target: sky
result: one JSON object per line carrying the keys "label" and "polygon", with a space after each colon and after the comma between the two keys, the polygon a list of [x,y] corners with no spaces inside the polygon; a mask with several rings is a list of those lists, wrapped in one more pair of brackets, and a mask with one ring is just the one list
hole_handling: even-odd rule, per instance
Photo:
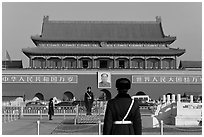
{"label": "sky", "polygon": [[202,59],[202,2],[196,2],[194,3],[190,2],[170,2],[172,3],[164,2],[165,3],[157,2],[147,2],[143,3],[139,2],[127,3],[122,2],[112,3],[108,2],[108,3],[102,2],[104,3],[92,3],[88,2],[84,3],[80,2],[76,3],[66,2],[62,3],[50,2],[41,3],[43,2],[30,2],[26,3],[24,2],[10,3],[3,2],[2,5],[2,60],[6,60],[6,50],[7,50],[12,60],[23,60],[23,67],[28,67],[29,59],[22,52],[22,48],[35,47],[35,46],[30,37],[33,35],[41,34],[41,30],[42,26],[43,16],[48,15],[50,20],[87,21],[156,21],[155,16],[161,16],[162,20],[162,26],[165,35],[177,36],[177,40],[169,47],[176,48],[186,49],[186,53],[178,58],[178,60],[182,60],[201,61]]}

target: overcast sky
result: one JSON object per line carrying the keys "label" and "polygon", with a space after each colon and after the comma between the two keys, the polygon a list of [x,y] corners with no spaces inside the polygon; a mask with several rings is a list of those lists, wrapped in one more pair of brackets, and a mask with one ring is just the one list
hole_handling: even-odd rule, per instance
{"label": "overcast sky", "polygon": [[155,21],[156,16],[162,16],[162,24],[165,35],[177,36],[177,40],[170,46],[186,49],[186,53],[179,58],[179,60],[202,60],[202,7],[201,3],[160,3],[156,2],[152,3],[137,3],[139,2],[131,3],[55,3],[2,3],[2,27],[3,31],[2,36],[2,59],[5,59],[5,51],[7,50],[12,59],[18,59],[23,60],[24,67],[28,67],[28,58],[21,52],[22,48],[31,47],[35,47],[35,46],[30,39],[31,35],[41,34],[42,20],[44,15],[49,15],[50,20],[82,20],[111,21]]}

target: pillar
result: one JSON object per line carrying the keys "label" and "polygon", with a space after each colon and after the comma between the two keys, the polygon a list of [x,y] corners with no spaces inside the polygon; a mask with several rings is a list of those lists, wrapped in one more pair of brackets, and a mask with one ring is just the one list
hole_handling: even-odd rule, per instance
{"label": "pillar", "polygon": [[76,60],[76,68],[79,68],[79,57],[77,55]]}
{"label": "pillar", "polygon": [[167,95],[167,103],[170,103],[170,95]]}
{"label": "pillar", "polygon": [[156,65],[155,67],[156,63],[155,61],[151,62],[153,63],[152,69],[156,69]]}
{"label": "pillar", "polygon": [[162,62],[162,58],[160,58],[160,69],[162,69],[162,64],[163,66]]}
{"label": "pillar", "polygon": [[129,66],[130,70],[132,67],[131,63],[133,63],[131,61],[131,57],[129,57]]}
{"label": "pillar", "polygon": [[147,69],[147,58],[145,56],[145,65],[144,69]]}
{"label": "pillar", "polygon": [[94,57],[92,57],[92,68],[95,68],[94,61]]}
{"label": "pillar", "polygon": [[174,61],[175,65],[174,68],[177,69],[177,59],[175,55],[175,63]]}
{"label": "pillar", "polygon": [[166,95],[163,95],[163,103],[167,102],[166,101]]}
{"label": "pillar", "polygon": [[97,68],[97,57],[94,61],[94,67]]}
{"label": "pillar", "polygon": [[35,68],[35,64],[36,64],[34,59],[32,59],[32,68]]}
{"label": "pillar", "polygon": [[29,63],[29,67],[32,68],[33,68],[32,56],[31,58],[30,56]]}
{"label": "pillar", "polygon": [[140,62],[138,60],[137,65],[140,70]]}
{"label": "pillar", "polygon": [[63,68],[63,57],[61,57],[61,64],[60,68]]}
{"label": "pillar", "polygon": [[175,94],[172,94],[172,103],[176,102],[175,101]]}
{"label": "pillar", "polygon": [[171,69],[171,59],[169,62],[169,69]]}
{"label": "pillar", "polygon": [[180,102],[181,100],[181,95],[179,94],[177,94],[177,102]]}
{"label": "pillar", "polygon": [[190,103],[193,103],[193,95],[190,95]]}
{"label": "pillar", "polygon": [[112,58],[114,59],[114,68],[118,67],[117,66],[116,61],[116,57]]}
{"label": "pillar", "polygon": [[45,56],[45,68],[48,68],[47,56],[46,58]]}

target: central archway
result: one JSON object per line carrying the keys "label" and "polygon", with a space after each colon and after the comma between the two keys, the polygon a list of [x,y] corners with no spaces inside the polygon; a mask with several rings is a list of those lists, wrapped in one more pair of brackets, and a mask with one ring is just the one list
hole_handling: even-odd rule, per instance
{"label": "central archway", "polygon": [[40,100],[44,100],[44,95],[41,93],[36,93],[34,97],[36,97]]}
{"label": "central archway", "polygon": [[69,91],[65,91],[67,92],[64,92],[62,101],[63,100],[64,101],[71,101],[74,97],[73,93]]}
{"label": "central archway", "polygon": [[111,95],[110,91],[106,89],[101,89],[103,90],[99,90],[105,93],[106,98],[105,99],[106,101],[110,100],[112,95]]}

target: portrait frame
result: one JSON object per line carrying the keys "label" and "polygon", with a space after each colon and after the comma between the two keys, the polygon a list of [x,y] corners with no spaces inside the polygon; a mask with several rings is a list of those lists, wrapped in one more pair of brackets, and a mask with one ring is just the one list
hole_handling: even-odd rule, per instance
{"label": "portrait frame", "polygon": [[[98,88],[111,88],[111,73],[109,72],[98,72],[98,83],[97,81],[98,85]],[[108,75],[107,76],[107,84],[105,81],[105,84],[102,80],[102,74]]]}

